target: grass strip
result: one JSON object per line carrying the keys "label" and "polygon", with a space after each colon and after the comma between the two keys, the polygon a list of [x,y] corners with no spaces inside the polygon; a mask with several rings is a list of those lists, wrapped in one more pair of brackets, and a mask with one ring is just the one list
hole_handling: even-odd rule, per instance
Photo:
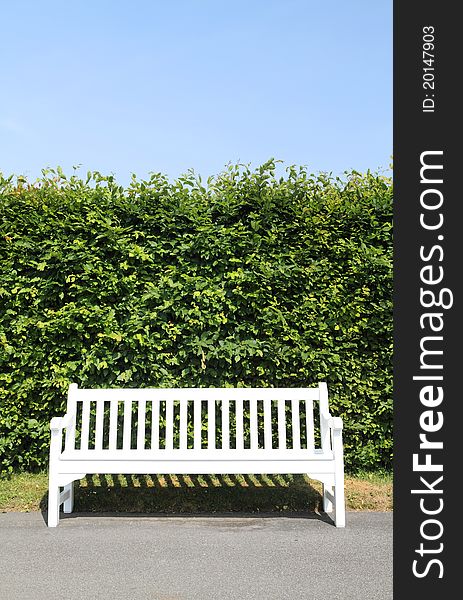
{"label": "grass strip", "polygon": [[[310,479],[305,475],[269,475],[89,475],[75,484],[75,512],[132,512],[173,514],[245,512],[250,513],[321,512],[321,484]],[[0,512],[16,511],[23,512],[47,510],[47,474],[18,473],[0,481]],[[348,510],[367,511],[392,511],[392,474],[380,472],[376,473],[361,473],[354,476],[346,476],[346,505]]]}

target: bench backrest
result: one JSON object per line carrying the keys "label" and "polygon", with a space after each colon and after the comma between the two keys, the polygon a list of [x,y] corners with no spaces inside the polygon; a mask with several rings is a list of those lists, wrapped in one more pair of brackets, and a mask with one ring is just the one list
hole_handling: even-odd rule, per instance
{"label": "bench backrest", "polygon": [[160,388],[128,389],[80,389],[73,383],[69,390],[67,412],[76,415],[74,422],[66,431],[65,449],[100,450],[106,449],[130,451],[168,449],[253,449],[305,449],[312,451],[318,446],[328,449],[330,444],[329,433],[323,425],[319,426],[321,412],[328,413],[327,385],[321,382],[317,388],[195,388],[173,389]]}

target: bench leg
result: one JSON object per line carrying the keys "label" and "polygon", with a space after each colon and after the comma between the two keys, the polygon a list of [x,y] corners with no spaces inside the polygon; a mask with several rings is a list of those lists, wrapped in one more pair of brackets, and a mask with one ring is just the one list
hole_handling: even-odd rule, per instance
{"label": "bench leg", "polygon": [[332,431],[332,447],[335,460],[334,479],[334,504],[335,514],[334,523],[337,528],[341,528],[345,527],[345,506],[344,483],[344,465],[342,439],[342,427],[334,427]]}
{"label": "bench leg", "polygon": [[48,502],[48,527],[56,527],[59,522],[60,494],[60,487],[56,485],[51,481],[49,485]]}
{"label": "bench leg", "polygon": [[327,485],[328,484],[323,484],[323,511],[326,513],[331,513],[333,510],[333,504],[331,500],[332,497],[333,499],[334,493],[333,486]]}
{"label": "bench leg", "polygon": [[344,477],[340,477],[342,478],[337,479],[335,485],[334,501],[335,515],[335,526],[339,528],[345,527],[345,506],[344,483]]}
{"label": "bench leg", "polygon": [[74,504],[74,482],[71,482],[71,483],[64,486],[64,492],[65,492],[69,491],[69,495],[68,499],[65,500],[63,504],[63,509],[64,513],[72,513]]}

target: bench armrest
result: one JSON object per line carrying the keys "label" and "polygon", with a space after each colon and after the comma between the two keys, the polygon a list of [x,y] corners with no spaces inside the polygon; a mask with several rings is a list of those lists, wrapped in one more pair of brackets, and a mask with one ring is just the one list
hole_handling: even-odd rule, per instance
{"label": "bench armrest", "polygon": [[334,417],[328,412],[322,412],[321,415],[322,422],[324,422],[325,427],[326,427],[333,430],[341,430],[343,429],[343,425],[342,420],[340,417]]}
{"label": "bench armrest", "polygon": [[330,428],[334,431],[341,431],[343,428],[343,423],[341,418],[339,417],[330,417],[330,421],[329,424]]}
{"label": "bench armrest", "polygon": [[73,418],[73,414],[68,413],[61,417],[52,417],[50,424],[50,428],[52,432],[61,431],[69,426]]}
{"label": "bench armrest", "polygon": [[335,442],[335,438],[341,439],[343,425],[341,417],[334,417],[327,411],[321,411],[321,447],[325,450],[334,450]]}

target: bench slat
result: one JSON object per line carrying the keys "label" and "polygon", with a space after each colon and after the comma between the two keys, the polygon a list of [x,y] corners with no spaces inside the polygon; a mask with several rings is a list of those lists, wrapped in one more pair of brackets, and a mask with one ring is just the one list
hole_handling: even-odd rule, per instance
{"label": "bench slat", "polygon": [[229,407],[229,400],[222,400],[222,448],[227,450],[230,448],[229,425],[230,414]]}
{"label": "bench slat", "polygon": [[160,414],[159,405],[159,401],[159,399],[152,400],[152,413],[151,436],[151,449],[159,449],[159,412]]}
{"label": "bench slat", "polygon": [[117,441],[118,419],[118,404],[119,406],[118,400],[110,400],[110,412],[109,435],[109,450],[115,450],[117,446]]}
{"label": "bench slat", "polygon": [[123,449],[126,450],[130,449],[131,445],[132,421],[132,400],[124,400],[124,412],[123,435]]}
{"label": "bench slat", "polygon": [[194,403],[194,449],[201,449],[202,425],[201,412],[202,414],[202,401],[197,399]]}
{"label": "bench slat", "polygon": [[268,398],[264,400],[264,449],[272,449],[272,420],[271,415],[272,403],[271,399]]}
{"label": "bench slat", "polygon": [[97,400],[96,405],[96,414],[95,437],[95,449],[102,449],[103,445],[103,428],[104,406],[104,400]]}
{"label": "bench slat", "polygon": [[320,423],[320,427],[321,447],[324,449],[328,449],[330,446],[330,431],[326,420],[322,418],[322,414],[329,414],[328,400],[328,396],[327,387],[325,383],[320,383],[319,388],[319,401]]}
{"label": "bench slat", "polygon": [[71,450],[75,449],[76,426],[77,412],[77,404],[75,392],[78,389],[76,384],[71,384],[68,391],[67,407],[66,412],[68,414],[74,415],[74,416],[70,424],[66,429],[65,440],[65,450]]}
{"label": "bench slat", "polygon": [[180,449],[184,450],[187,449],[187,422],[188,404],[188,400],[182,399],[180,402]]}
{"label": "bench slat", "polygon": [[253,397],[250,401],[250,449],[258,449],[258,429],[257,406],[257,399]]}
{"label": "bench slat", "polygon": [[243,399],[237,399],[235,402],[236,427],[236,449],[244,449],[243,422]]}
{"label": "bench slat", "polygon": [[134,448],[126,451],[122,449],[112,452],[106,449],[100,450],[95,450],[64,452],[60,455],[63,461],[95,460],[125,460],[134,462],[141,461],[151,461],[162,460],[166,461],[185,460],[198,460],[219,461],[223,459],[231,461],[238,460],[253,460],[257,461],[276,460],[309,460],[315,458],[328,461],[333,459],[333,452],[324,452],[320,449],[308,454],[305,449],[297,451],[290,449],[283,450],[275,449],[271,450],[259,449],[255,451],[251,449],[243,449],[239,451],[231,448],[227,453],[220,449],[210,450],[204,448],[199,450],[189,449],[183,451],[179,449],[168,450],[160,449],[155,452],[148,450],[140,451]]}
{"label": "bench slat", "polygon": [[122,401],[128,399],[135,401],[145,399],[150,401],[172,399],[177,400],[185,398],[189,400],[227,399],[232,400],[242,399],[247,400],[254,398],[261,400],[268,398],[275,400],[282,399],[319,400],[319,388],[99,388],[80,388],[75,392],[78,400],[87,401],[94,401],[101,398],[107,401],[114,399]]}
{"label": "bench slat", "polygon": [[301,447],[300,432],[300,415],[299,411],[300,409],[299,400],[294,399],[291,400],[292,420],[292,431],[293,449],[298,451]]}
{"label": "bench slat", "polygon": [[113,460],[98,460],[93,457],[87,462],[83,460],[60,460],[60,473],[83,473],[93,472],[100,473],[110,473],[117,474],[121,473],[139,474],[154,473],[209,474],[213,471],[214,473],[239,474],[278,473],[309,473],[312,478],[317,473],[322,473],[325,478],[329,474],[333,474],[335,462],[332,457],[328,460],[323,460],[323,457],[313,456],[306,456],[298,460],[282,460],[281,457],[276,456],[268,461],[249,458],[240,460],[237,456],[229,460],[224,457],[213,462],[207,457],[202,460],[197,460],[191,457],[182,460],[165,457],[168,460],[151,460],[141,461],[125,460],[121,457]]}
{"label": "bench slat", "polygon": [[89,402],[83,402],[82,411],[82,419],[81,440],[81,444],[80,448],[86,450],[88,449],[89,438],[90,404]]}
{"label": "bench slat", "polygon": [[166,426],[165,449],[169,450],[173,449],[173,429],[174,407],[174,400],[170,399],[166,401]]}
{"label": "bench slat", "polygon": [[306,432],[307,446],[307,450],[313,451],[315,446],[314,437],[314,415],[313,400],[306,400]]}
{"label": "bench slat", "polygon": [[285,403],[285,399],[278,399],[278,433],[279,449],[286,449],[286,418]]}
{"label": "bench slat", "polygon": [[216,433],[215,428],[216,430],[215,419],[215,413],[216,401],[212,399],[208,399],[208,449],[215,449],[216,445],[215,440]]}
{"label": "bench slat", "polygon": [[145,449],[145,428],[146,422],[145,424],[146,416],[146,400],[140,400],[138,403],[138,412],[137,443],[137,449]]}

